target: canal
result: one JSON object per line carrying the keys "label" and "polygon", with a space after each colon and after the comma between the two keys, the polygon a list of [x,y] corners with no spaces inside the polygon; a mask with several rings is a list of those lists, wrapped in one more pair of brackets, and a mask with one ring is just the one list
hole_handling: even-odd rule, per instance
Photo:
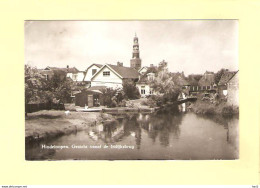
{"label": "canal", "polygon": [[164,114],[115,114],[117,121],[93,126],[83,131],[77,132],[73,134],[62,136],[58,138],[29,145],[26,145],[26,159],[29,160],[132,160],[139,159],[156,160],[160,159],[175,160],[200,160],[219,159],[230,160],[239,158],[239,140],[238,129],[239,121],[238,117],[233,117],[225,118],[221,116],[200,116],[191,112],[186,113]]}

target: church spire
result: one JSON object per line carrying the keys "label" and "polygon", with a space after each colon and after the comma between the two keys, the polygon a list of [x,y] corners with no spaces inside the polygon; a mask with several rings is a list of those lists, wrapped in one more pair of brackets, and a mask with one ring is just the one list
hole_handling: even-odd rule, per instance
{"label": "church spire", "polygon": [[138,70],[141,68],[141,62],[139,49],[139,45],[138,38],[135,32],[135,36],[133,40],[133,46],[132,59],[130,60],[131,68],[134,68]]}

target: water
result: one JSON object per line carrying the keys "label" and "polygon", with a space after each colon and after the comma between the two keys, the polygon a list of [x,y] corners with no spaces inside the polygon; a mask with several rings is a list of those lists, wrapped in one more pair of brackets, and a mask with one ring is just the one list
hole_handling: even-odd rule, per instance
{"label": "water", "polygon": [[[185,160],[226,159],[238,159],[238,118],[225,118],[218,116],[206,117],[199,116],[191,112],[185,113],[156,115],[148,114],[130,114],[117,116],[119,121],[103,125],[102,124],[90,127],[86,130],[47,141],[30,146],[26,146],[26,159],[31,160],[66,160],[70,159],[79,160],[100,160],[107,159],[111,160],[152,159]],[[69,147],[66,149],[42,149],[43,145],[49,146],[52,145]],[[87,148],[73,148],[74,146],[79,147],[89,147]]]}

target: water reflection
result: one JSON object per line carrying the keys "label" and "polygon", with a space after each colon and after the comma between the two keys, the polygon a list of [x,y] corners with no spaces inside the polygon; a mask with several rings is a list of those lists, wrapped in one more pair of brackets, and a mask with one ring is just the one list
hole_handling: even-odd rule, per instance
{"label": "water reflection", "polygon": [[141,114],[135,114],[129,115],[125,114],[123,118],[121,114],[117,121],[110,122],[98,125],[87,130],[89,136],[93,141],[101,140],[105,143],[114,143],[119,142],[128,137],[135,137],[135,144],[139,150],[141,146],[142,136],[142,131],[144,131],[153,142],[156,142],[157,137],[158,138],[162,146],[168,146],[169,144],[170,134],[174,139],[178,139],[180,135],[180,129],[179,124],[180,126],[182,120],[182,116],[180,113],[178,116],[166,115],[162,115],[153,116],[150,114],[145,114],[139,113]]}
{"label": "water reflection", "polygon": [[69,145],[72,144],[99,144],[103,145],[120,144],[134,145],[135,150],[96,150],[95,152],[88,150],[74,150],[70,149],[62,150],[42,150],[40,144],[25,148],[27,159],[116,159],[234,159],[238,158],[238,118],[226,118],[218,116],[199,116],[191,112],[179,113],[174,112],[170,114],[163,113],[153,114],[142,113],[136,114],[114,114],[117,120],[108,122],[90,127],[86,130],[73,135],[63,136],[57,139],[44,142],[44,144]]}

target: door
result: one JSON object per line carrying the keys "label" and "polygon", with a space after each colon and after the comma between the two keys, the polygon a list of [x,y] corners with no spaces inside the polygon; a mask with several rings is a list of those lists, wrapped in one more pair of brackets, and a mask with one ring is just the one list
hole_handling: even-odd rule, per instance
{"label": "door", "polygon": [[88,107],[93,107],[93,95],[88,95]]}

